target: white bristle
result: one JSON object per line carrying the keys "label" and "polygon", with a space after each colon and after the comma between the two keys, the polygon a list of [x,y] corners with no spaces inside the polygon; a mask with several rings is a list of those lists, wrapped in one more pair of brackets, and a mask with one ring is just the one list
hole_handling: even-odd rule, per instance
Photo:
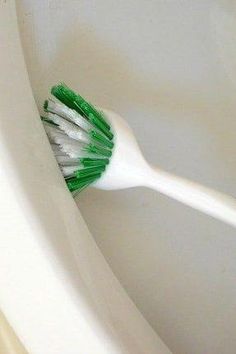
{"label": "white bristle", "polygon": [[48,118],[58,125],[60,129],[64,131],[67,135],[73,139],[84,142],[85,143],[89,143],[90,141],[89,135],[84,131],[76,125],[57,115],[58,114],[48,113]]}
{"label": "white bristle", "polygon": [[51,143],[53,143],[59,145],[61,151],[62,151],[67,154],[71,157],[74,158],[81,157],[83,153],[82,150],[85,146],[81,143],[69,137],[63,132],[56,127],[53,126],[47,123],[44,123],[44,126],[49,139]]}
{"label": "white bristle", "polygon": [[57,159],[58,157],[65,158],[69,158],[70,160],[70,157],[64,152],[60,149],[59,145],[53,144],[52,142],[51,146],[54,154]]}
{"label": "white bristle", "polygon": [[55,154],[55,156],[57,160],[58,164],[62,165],[63,166],[76,165],[77,167],[80,163],[79,159],[73,159],[67,155],[64,155],[64,152],[63,155],[59,155]]}
{"label": "white bristle", "polygon": [[76,166],[61,166],[61,170],[65,178],[66,177],[73,175],[74,172],[78,170],[78,167]]}
{"label": "white bristle", "polygon": [[104,158],[104,156],[102,156],[95,154],[86,151],[86,144],[83,143],[73,139],[67,136],[65,133],[61,131],[56,127],[44,122],[44,124],[45,130],[51,143],[52,148],[55,156],[62,156],[64,157],[69,156],[70,159],[89,158]]}
{"label": "white bristle", "polygon": [[53,101],[54,100],[49,99],[47,102],[47,111],[53,113],[54,113],[74,123],[81,128],[87,132],[88,132],[93,129],[93,126],[83,117],[77,112],[74,110],[69,108],[65,105],[61,103]]}
{"label": "white bristle", "polygon": [[51,142],[57,143],[57,140],[59,137],[66,136],[64,132],[59,129],[55,126],[51,125],[53,124],[49,124],[46,122],[44,122],[44,127],[50,141]]}
{"label": "white bristle", "polygon": [[59,145],[60,149],[66,154],[70,156],[72,158],[99,158],[97,157],[103,158],[103,156],[101,156],[101,157],[96,154],[91,153],[87,151],[86,150],[86,145],[80,142],[70,138],[63,134],[60,137],[59,135],[55,137],[54,142]]}

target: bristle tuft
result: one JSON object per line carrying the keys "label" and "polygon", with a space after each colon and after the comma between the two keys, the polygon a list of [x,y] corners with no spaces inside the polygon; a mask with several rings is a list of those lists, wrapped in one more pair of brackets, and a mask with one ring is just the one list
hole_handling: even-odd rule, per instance
{"label": "bristle tuft", "polygon": [[110,125],[103,112],[99,111],[90,103],[63,83],[61,83],[52,87],[51,94],[59,100],[60,102],[49,99],[44,102],[44,109],[48,117],[42,117],[47,134],[52,145],[53,150],[58,163],[65,178],[68,187],[72,194],[76,194],[97,180],[105,171],[111,157],[114,145],[113,136]]}

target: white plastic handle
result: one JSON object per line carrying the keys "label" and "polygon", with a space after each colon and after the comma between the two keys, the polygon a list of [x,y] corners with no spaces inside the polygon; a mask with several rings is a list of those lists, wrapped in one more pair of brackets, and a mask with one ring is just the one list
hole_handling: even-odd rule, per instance
{"label": "white plastic handle", "polygon": [[198,210],[213,217],[236,227],[236,199],[230,196],[224,194],[183,178],[168,173],[157,168],[153,168],[148,181],[147,182],[147,186],[160,192]]}

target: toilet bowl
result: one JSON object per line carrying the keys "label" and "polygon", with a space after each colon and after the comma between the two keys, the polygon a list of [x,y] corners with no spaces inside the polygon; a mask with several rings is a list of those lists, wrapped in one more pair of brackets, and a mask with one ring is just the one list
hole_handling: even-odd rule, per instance
{"label": "toilet bowl", "polygon": [[[50,354],[101,353],[171,353],[166,347],[129,298],[112,272],[91,236],[74,200],[66,188],[55,162],[42,127],[31,89],[20,44],[14,1],[0,2],[1,88],[0,111],[1,119],[0,128],[1,140],[0,144],[1,156],[0,181],[1,199],[4,206],[1,210],[0,263],[0,307],[11,327],[27,352],[31,354],[45,353]],[[5,328],[2,322],[1,329]],[[20,354],[20,349],[15,351]]]}
{"label": "toilet bowl", "polygon": [[89,188],[73,200],[66,189],[41,125],[38,112],[41,108],[51,86],[60,81],[64,81],[99,106],[114,110],[122,115],[134,130],[144,154],[152,164],[157,164],[166,170],[235,196],[236,167],[235,162],[235,67],[236,9],[233,1],[226,0],[174,1],[118,1],[28,0],[16,1],[16,14],[13,0],[0,1],[0,60],[1,64],[0,97],[0,188],[2,205],[0,223],[0,307],[6,320],[22,347],[30,354],[120,353],[235,354],[236,340],[235,229],[143,188],[112,192],[105,192]]}

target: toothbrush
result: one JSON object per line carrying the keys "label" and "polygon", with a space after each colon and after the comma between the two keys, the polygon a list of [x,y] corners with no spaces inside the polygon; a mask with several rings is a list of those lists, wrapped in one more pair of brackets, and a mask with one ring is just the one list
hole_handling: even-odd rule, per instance
{"label": "toothbrush", "polygon": [[51,93],[56,99],[48,99],[43,106],[47,117],[42,117],[43,123],[57,161],[70,191],[75,195],[85,188],[90,185],[96,188],[107,190],[113,190],[139,186],[144,186],[155,190],[217,219],[236,227],[236,199],[191,181],[171,174],[148,164],[142,155],[132,131],[124,119],[115,113],[107,110],[100,110],[88,102],[78,94],[62,83],[51,88]]}

